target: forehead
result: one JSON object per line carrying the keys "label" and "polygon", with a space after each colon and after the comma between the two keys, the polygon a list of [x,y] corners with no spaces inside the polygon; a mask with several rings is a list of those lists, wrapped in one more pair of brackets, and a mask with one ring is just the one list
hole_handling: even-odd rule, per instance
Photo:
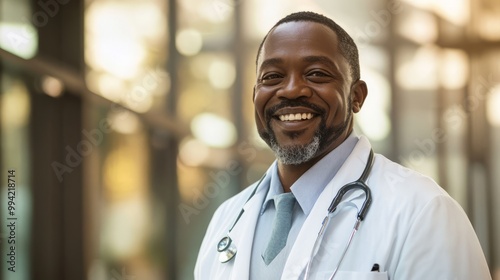
{"label": "forehead", "polygon": [[292,53],[297,57],[314,55],[328,57],[333,61],[343,60],[338,50],[338,41],[336,33],[328,27],[320,23],[305,21],[299,21],[297,22],[289,22],[281,24],[270,31],[262,47],[258,60],[258,70],[263,60],[271,58],[279,58],[284,55]]}

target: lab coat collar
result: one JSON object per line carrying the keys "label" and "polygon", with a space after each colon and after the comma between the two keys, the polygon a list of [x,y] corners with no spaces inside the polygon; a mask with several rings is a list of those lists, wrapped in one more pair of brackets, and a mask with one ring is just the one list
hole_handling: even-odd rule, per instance
{"label": "lab coat collar", "polygon": [[257,187],[255,194],[251,199],[247,201],[243,207],[244,212],[237,224],[229,234],[229,235],[237,248],[237,252],[234,261],[234,266],[232,270],[232,274],[230,279],[238,280],[241,279],[249,279],[249,272],[252,248],[253,244],[255,229],[262,204],[267,193],[267,191],[270,181],[270,173],[273,168],[269,168],[263,178],[258,185],[252,186],[252,188]]}
{"label": "lab coat collar", "polygon": [[[282,279],[298,279],[304,270],[310,258],[310,255],[317,235],[320,229],[323,218],[326,216],[328,208],[339,189],[346,184],[357,180],[360,176],[366,165],[371,146],[367,138],[361,135],[360,138],[354,149],[340,169],[336,176],[327,185],[321,194],[306,220],[305,221],[287,260],[282,277]],[[362,191],[357,191],[346,195],[342,200],[354,204],[359,211],[364,201],[364,196]]]}

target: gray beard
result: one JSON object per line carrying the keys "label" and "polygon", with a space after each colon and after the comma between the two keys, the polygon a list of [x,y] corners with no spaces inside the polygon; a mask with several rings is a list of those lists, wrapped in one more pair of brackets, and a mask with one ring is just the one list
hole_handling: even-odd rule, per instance
{"label": "gray beard", "polygon": [[[297,165],[305,163],[311,160],[330,144],[341,136],[341,134],[347,130],[352,119],[352,110],[349,110],[346,120],[341,124],[337,126],[326,127],[326,121],[322,119],[319,127],[316,131],[310,144],[302,145],[280,146],[272,129],[270,123],[272,119],[268,117],[267,125],[267,129],[258,132],[261,138],[265,141],[275,154],[276,158],[282,163],[286,165]],[[285,103],[281,107],[287,105],[291,107],[301,105],[306,107],[315,108],[313,106],[295,101],[294,100],[293,105],[290,101]],[[266,115],[271,117],[278,108],[268,109]],[[348,108],[352,108],[351,98],[348,101]],[[315,110],[320,113],[323,111],[320,108]],[[296,137],[294,135],[290,135],[290,137]]]}
{"label": "gray beard", "polygon": [[273,151],[280,162],[286,165],[298,165],[307,162],[313,158],[317,154],[320,147],[320,136],[316,134],[310,144],[303,145],[299,145],[287,146],[283,147],[279,145],[274,137],[271,137],[270,142],[270,147]]}

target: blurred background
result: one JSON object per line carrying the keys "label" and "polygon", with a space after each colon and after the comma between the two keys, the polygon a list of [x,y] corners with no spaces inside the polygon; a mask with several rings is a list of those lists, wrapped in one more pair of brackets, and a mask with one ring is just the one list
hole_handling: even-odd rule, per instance
{"label": "blurred background", "polygon": [[[376,152],[432,177],[462,205],[475,227],[495,279],[500,279],[500,44],[500,0],[356,0],[350,1],[302,0],[0,0],[0,69],[1,209],[1,279],[90,279],[105,280],[191,279],[199,246],[210,218],[218,205],[260,177],[274,158],[256,133],[253,118],[252,89],[255,79],[255,54],[261,39],[275,22],[293,11],[310,10],[332,17],[352,35],[360,49],[361,73],[369,88],[369,96],[361,113],[356,116],[356,132],[370,138]],[[16,272],[10,272],[8,241],[15,237]],[[8,191],[8,170],[15,170],[15,199]],[[9,218],[17,218],[14,234],[8,227]],[[15,212],[8,211],[9,201],[15,201]]]}

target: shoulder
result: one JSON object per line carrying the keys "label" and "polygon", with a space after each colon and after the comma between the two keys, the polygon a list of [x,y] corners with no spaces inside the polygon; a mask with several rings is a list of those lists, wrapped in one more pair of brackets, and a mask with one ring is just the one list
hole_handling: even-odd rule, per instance
{"label": "shoulder", "polygon": [[433,179],[414,170],[410,169],[392,161],[381,155],[377,154],[375,159],[375,163],[372,170],[372,178],[371,178],[375,185],[374,187],[386,193],[394,195],[414,195],[423,200],[429,200],[438,196],[449,196],[445,190],[436,183]]}
{"label": "shoulder", "polygon": [[232,197],[228,199],[219,206],[213,215],[205,234],[200,250],[198,260],[199,262],[201,257],[203,259],[205,254],[210,254],[211,250],[210,249],[215,241],[225,235],[240,213],[251,195],[258,185],[258,181]]}
{"label": "shoulder", "polygon": [[432,212],[438,215],[436,211],[440,211],[442,215],[448,217],[452,216],[459,217],[468,224],[468,219],[460,204],[453,199],[448,193],[431,178],[394,162],[380,155],[377,155],[375,161],[372,171],[367,183],[371,188],[373,200],[373,207],[382,213],[392,216],[401,222],[409,226],[421,215]]}
{"label": "shoulder", "polygon": [[[371,225],[370,236],[377,236],[378,244],[388,244],[387,249],[388,254],[393,255],[393,262],[388,264],[388,270],[394,279],[426,279],[430,277],[434,279],[454,279],[459,275],[465,279],[487,279],[488,269],[478,239],[468,218],[461,205],[431,178],[394,162],[377,154],[371,175],[367,182],[372,191],[373,202],[369,215],[375,218],[366,220],[367,225]],[[426,270],[414,269],[426,266]]]}
{"label": "shoulder", "polygon": [[[216,268],[216,264],[220,264],[216,254],[215,246],[223,236],[227,235],[229,229],[236,219],[236,218],[242,210],[246,202],[251,195],[256,186],[256,182],[227,200],[220,205],[214,213],[206,231],[199,251],[195,268],[195,279],[204,279],[210,275],[212,270]],[[230,268],[227,264],[224,268]]]}
{"label": "shoulder", "polygon": [[[467,215],[459,203],[431,178],[394,162],[377,154],[372,171],[367,183],[371,190],[373,201],[371,210],[374,216],[383,217],[386,228],[397,228],[400,235],[405,236],[412,234],[424,240],[430,236],[434,236],[437,241],[440,234],[446,240],[452,233],[451,229],[456,229],[455,234],[464,235],[470,237],[475,235]],[[420,233],[415,235],[416,231]]]}

